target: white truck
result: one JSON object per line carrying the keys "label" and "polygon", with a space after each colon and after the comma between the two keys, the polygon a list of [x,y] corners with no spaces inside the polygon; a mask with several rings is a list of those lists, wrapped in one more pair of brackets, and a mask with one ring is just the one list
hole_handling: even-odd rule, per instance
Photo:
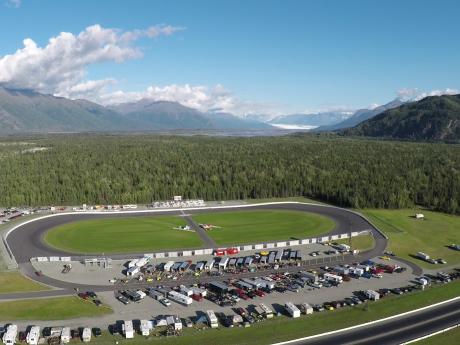
{"label": "white truck", "polygon": [[285,304],[285,308],[287,312],[292,318],[296,318],[300,317],[300,311],[292,302],[288,302]]}

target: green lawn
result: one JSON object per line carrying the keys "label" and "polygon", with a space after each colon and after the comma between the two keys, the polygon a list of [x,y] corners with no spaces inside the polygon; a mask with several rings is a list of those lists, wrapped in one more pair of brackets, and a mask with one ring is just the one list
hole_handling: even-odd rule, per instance
{"label": "green lawn", "polygon": [[269,241],[284,240],[288,240],[294,238],[305,238],[320,235],[332,230],[335,225],[334,221],[326,217],[311,213],[296,211],[272,210],[266,210],[262,211],[248,211],[224,212],[194,215],[193,218],[197,223],[202,223],[211,224],[220,227],[208,231],[208,235],[214,239],[218,244],[224,245],[265,242]]}
{"label": "green lawn", "polygon": [[332,242],[346,244],[351,246],[353,250],[356,249],[360,251],[364,251],[372,249],[374,247],[375,243],[374,237],[372,235],[368,234],[369,235],[362,235],[350,238],[351,239],[348,239],[336,240]]}
{"label": "green lawn", "polygon": [[[389,247],[396,255],[409,260],[425,268],[439,268],[441,265],[433,265],[418,259],[411,256],[421,251],[429,255],[434,258],[444,258],[449,266],[460,263],[460,252],[449,249],[446,246],[453,243],[460,243],[460,217],[436,212],[424,211],[416,211],[407,209],[397,210],[362,210],[361,212],[366,216],[380,229],[388,236],[390,240]],[[416,213],[421,213],[425,214],[425,220],[418,220],[412,217]]]}
{"label": "green lawn", "polygon": [[0,320],[4,321],[25,320],[60,320],[77,318],[82,317],[86,317],[99,316],[112,313],[110,307],[102,306],[97,307],[92,301],[86,301],[74,296],[70,297],[47,298],[41,299],[29,299],[0,302]]}
{"label": "green lawn", "polygon": [[417,345],[441,345],[458,344],[460,337],[460,327],[458,327],[443,333],[422,340],[415,343]]}
{"label": "green lawn", "polygon": [[27,292],[48,290],[49,288],[45,286],[35,282],[25,277],[17,272],[2,272],[0,275],[0,294],[4,293],[21,292]]}
{"label": "green lawn", "polygon": [[143,344],[176,345],[198,344],[203,345],[215,345],[218,338],[218,345],[264,345],[317,334],[383,318],[418,308],[458,296],[460,292],[460,280],[448,284],[426,290],[422,292],[417,292],[407,295],[387,297],[377,302],[369,303],[368,307],[360,306],[349,308],[344,308],[335,311],[318,313],[294,319],[282,316],[255,324],[249,328],[235,328],[231,329],[220,326],[218,330],[210,330],[198,331],[194,329],[185,329],[181,336],[168,338],[157,338],[153,337],[148,340],[139,336],[132,340],[126,340],[118,336],[106,334],[102,337],[91,342],[97,345],[113,344],[116,340],[123,344]]}
{"label": "green lawn", "polygon": [[153,217],[129,217],[79,221],[63,225],[50,230],[45,236],[44,241],[54,247],[68,251],[82,253],[112,253],[145,252],[156,250],[199,247],[203,244],[197,233],[186,231],[177,230],[173,228],[187,224],[182,217],[164,216],[155,216]]}

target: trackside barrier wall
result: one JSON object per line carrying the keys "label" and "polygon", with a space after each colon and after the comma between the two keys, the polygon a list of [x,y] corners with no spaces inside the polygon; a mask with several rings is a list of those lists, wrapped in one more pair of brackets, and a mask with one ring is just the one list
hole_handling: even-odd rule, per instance
{"label": "trackside barrier wall", "polygon": [[49,257],[49,261],[52,262],[56,262],[60,261],[60,258],[58,257]]}
{"label": "trackside barrier wall", "polygon": [[71,257],[61,257],[60,260],[62,262],[70,262],[71,261]]}

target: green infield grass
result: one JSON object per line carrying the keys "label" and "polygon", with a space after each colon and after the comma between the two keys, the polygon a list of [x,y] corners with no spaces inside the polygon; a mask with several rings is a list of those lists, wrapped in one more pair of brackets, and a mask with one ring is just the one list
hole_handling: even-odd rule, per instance
{"label": "green infield grass", "polygon": [[376,320],[422,307],[458,296],[460,289],[460,280],[445,285],[441,285],[427,290],[399,296],[392,295],[380,300],[353,307],[348,307],[333,311],[317,313],[295,319],[282,316],[256,323],[249,328],[225,328],[221,325],[218,330],[208,329],[200,330],[185,328],[180,337],[156,337],[144,338],[138,335],[134,339],[126,340],[117,335],[111,335],[105,332],[103,336],[91,342],[97,345],[108,345],[117,342],[121,344],[147,344],[170,345],[186,345],[190,344],[213,345],[217,344],[222,345],[264,345],[317,334]]}
{"label": "green infield grass", "polygon": [[186,224],[185,220],[181,217],[167,216],[155,216],[153,217],[139,217],[111,218],[73,222],[52,229],[45,234],[44,241],[51,246],[67,251],[85,254],[94,253],[116,253],[147,252],[156,250],[201,247],[202,242],[198,235],[194,232],[173,229]]}
{"label": "green infield grass", "polygon": [[82,317],[94,317],[112,313],[112,309],[103,305],[98,307],[91,300],[83,300],[75,296],[70,297],[45,298],[41,299],[29,299],[0,302],[0,320],[6,321],[23,320],[60,320],[77,318]]}
{"label": "green infield grass", "polygon": [[25,292],[41,291],[45,290],[49,290],[49,288],[43,285],[33,281],[25,277],[18,272],[2,272],[0,275],[0,294],[4,293]]}
{"label": "green infield grass", "polygon": [[257,211],[247,211],[223,212],[193,215],[193,219],[198,223],[211,224],[218,227],[208,231],[207,234],[219,244],[224,245],[240,244],[305,238],[320,235],[332,230],[335,226],[335,222],[329,218],[308,212],[280,210],[259,210]]}
{"label": "green infield grass", "polygon": [[375,246],[375,242],[374,237],[370,234],[365,234],[367,235],[362,235],[346,239],[332,241],[335,243],[344,244],[350,245],[353,250],[365,251],[371,249]]}
{"label": "green infield grass", "polygon": [[[366,216],[380,229],[389,237],[389,250],[393,251],[397,256],[407,259],[425,268],[440,268],[444,265],[434,265],[413,257],[418,251],[423,252],[435,259],[442,258],[446,260],[448,266],[455,265],[460,263],[460,251],[456,251],[446,247],[453,243],[460,243],[460,217],[436,212],[405,209],[399,210],[369,210],[360,211]],[[426,216],[424,220],[414,219],[415,213],[422,213]]]}

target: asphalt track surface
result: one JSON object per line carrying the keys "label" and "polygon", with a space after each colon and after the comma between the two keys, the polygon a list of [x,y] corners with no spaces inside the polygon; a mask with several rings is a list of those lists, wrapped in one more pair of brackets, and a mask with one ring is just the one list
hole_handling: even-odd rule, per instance
{"label": "asphalt track surface", "polygon": [[[24,225],[11,232],[6,240],[14,257],[18,265],[29,262],[31,257],[70,256],[82,256],[82,253],[73,253],[51,247],[43,242],[43,237],[48,230],[55,227],[72,222],[84,220],[123,217],[148,217],[164,215],[183,215],[182,210],[163,211],[148,213],[117,213],[83,214],[78,213],[62,215],[40,219]],[[376,241],[376,253],[382,253],[386,245],[386,239],[377,229],[361,216],[353,212],[340,208],[326,206],[290,203],[288,204],[284,203],[275,205],[256,205],[249,207],[239,207],[215,209],[207,209],[183,210],[189,215],[204,213],[229,212],[270,209],[268,210],[286,210],[303,211],[315,213],[328,217],[335,221],[336,225],[334,229],[326,235],[342,234],[356,231],[371,230]],[[123,258],[127,257],[130,253],[121,253],[117,254],[105,255],[114,259]],[[96,254],[91,252],[91,257],[98,256],[102,256],[103,253]],[[204,247],[208,248],[205,243]]]}
{"label": "asphalt track surface", "polygon": [[356,328],[352,330],[336,333],[333,335],[320,337],[310,340],[302,340],[291,342],[292,345],[328,345],[332,344],[351,345],[387,345],[400,344],[435,332],[460,323],[460,300],[451,302],[396,318],[363,327]]}

